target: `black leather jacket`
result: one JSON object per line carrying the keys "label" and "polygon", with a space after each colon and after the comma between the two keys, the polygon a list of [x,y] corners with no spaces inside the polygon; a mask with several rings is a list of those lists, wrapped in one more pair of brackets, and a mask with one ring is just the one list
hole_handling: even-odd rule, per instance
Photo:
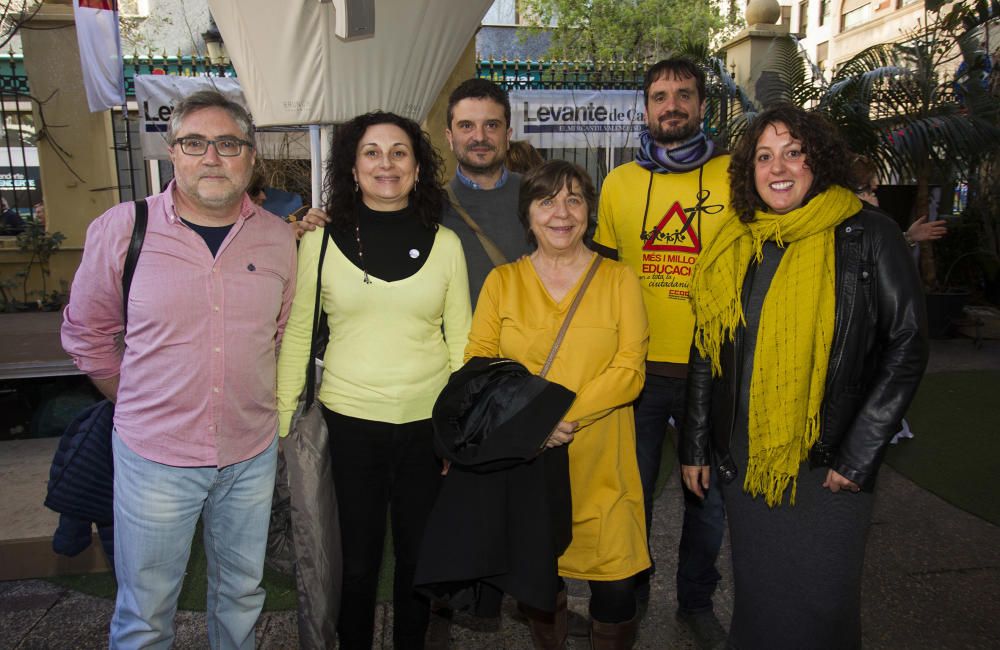
{"label": "black leather jacket", "polygon": [[[887,444],[900,427],[900,423],[916,391],[928,359],[925,304],[916,268],[896,224],[885,214],[867,207],[838,225],[835,232],[836,279],[835,326],[821,416],[821,434],[810,453],[810,465],[830,467],[867,490],[871,490]],[[712,378],[710,362],[693,348],[688,376],[686,421],[678,455],[683,465],[710,465],[710,442],[720,480],[733,481],[740,472],[728,451],[735,424],[735,408],[741,389],[736,371],[741,367],[743,330],[721,348],[722,376]]]}

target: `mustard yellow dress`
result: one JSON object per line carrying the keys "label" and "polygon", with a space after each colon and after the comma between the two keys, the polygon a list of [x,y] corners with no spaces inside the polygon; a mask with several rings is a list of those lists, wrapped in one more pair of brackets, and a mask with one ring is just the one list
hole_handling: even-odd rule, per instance
{"label": "mustard yellow dress", "polygon": [[[579,422],[579,428],[568,449],[573,521],[571,544],[559,560],[559,574],[567,578],[609,581],[627,578],[650,566],[645,530],[642,489],[637,465],[632,403],[642,389],[649,332],[639,282],[630,269],[620,263],[604,260],[583,297],[547,378],[578,393],[564,420]],[[487,276],[475,311],[465,356],[514,358],[535,373],[540,371],[583,279],[558,303],[551,298],[527,256],[496,268]]]}

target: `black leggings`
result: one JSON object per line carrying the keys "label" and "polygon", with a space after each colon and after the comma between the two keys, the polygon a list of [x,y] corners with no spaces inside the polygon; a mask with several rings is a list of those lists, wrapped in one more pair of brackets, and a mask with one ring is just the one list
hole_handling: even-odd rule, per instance
{"label": "black leggings", "polygon": [[588,580],[591,592],[589,611],[592,618],[597,621],[604,623],[620,623],[632,620],[636,614],[636,584],[635,575],[626,579],[611,581]]}
{"label": "black leggings", "polygon": [[428,601],[413,592],[413,579],[425,523],[435,499],[440,481],[440,464],[433,451],[431,420],[397,424],[358,419],[334,412],[324,407],[323,413],[329,428],[334,479],[338,500],[343,549],[343,580],[341,609],[337,628],[341,650],[368,649],[372,648],[376,591],[385,535],[387,508],[390,512],[395,558],[393,598],[394,620],[393,628],[394,646],[397,650],[422,649],[428,620]]}

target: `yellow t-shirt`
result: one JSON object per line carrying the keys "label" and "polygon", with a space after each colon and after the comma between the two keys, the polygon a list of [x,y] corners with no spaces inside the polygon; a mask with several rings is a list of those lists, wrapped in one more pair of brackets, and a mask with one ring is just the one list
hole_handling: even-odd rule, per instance
{"label": "yellow t-shirt", "polygon": [[[642,388],[648,330],[639,287],[633,273],[622,264],[604,261],[584,294],[546,378],[576,392],[576,398],[563,420],[578,422],[580,427],[568,449],[572,512],[572,541],[558,562],[559,575],[576,579],[617,580],[626,578],[651,566],[647,550],[642,489],[636,458],[633,402]],[[560,301],[552,300],[527,256],[517,261],[494,268],[488,276],[479,297],[465,354],[466,359],[475,356],[513,358],[536,374],[542,367],[583,279]]]}
{"label": "yellow t-shirt", "polygon": [[694,327],[694,315],[688,301],[691,272],[701,252],[721,226],[724,207],[729,204],[728,154],[712,159],[699,169],[685,173],[652,173],[633,162],[617,167],[605,179],[600,196],[595,243],[618,251],[619,260],[629,266],[639,277],[650,328],[648,361],[687,364]]}

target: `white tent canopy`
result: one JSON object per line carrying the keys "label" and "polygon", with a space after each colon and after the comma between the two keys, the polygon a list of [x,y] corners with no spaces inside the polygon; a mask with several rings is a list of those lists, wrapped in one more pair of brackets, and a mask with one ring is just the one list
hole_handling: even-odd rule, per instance
{"label": "white tent canopy", "polygon": [[395,112],[419,122],[423,120],[493,0],[366,0],[346,2],[346,6],[374,5],[374,36],[347,41],[335,36],[338,18],[335,6],[345,6],[344,2],[323,2],[319,0],[209,0],[210,8],[223,37],[255,121],[260,126],[338,123],[375,108]]}

